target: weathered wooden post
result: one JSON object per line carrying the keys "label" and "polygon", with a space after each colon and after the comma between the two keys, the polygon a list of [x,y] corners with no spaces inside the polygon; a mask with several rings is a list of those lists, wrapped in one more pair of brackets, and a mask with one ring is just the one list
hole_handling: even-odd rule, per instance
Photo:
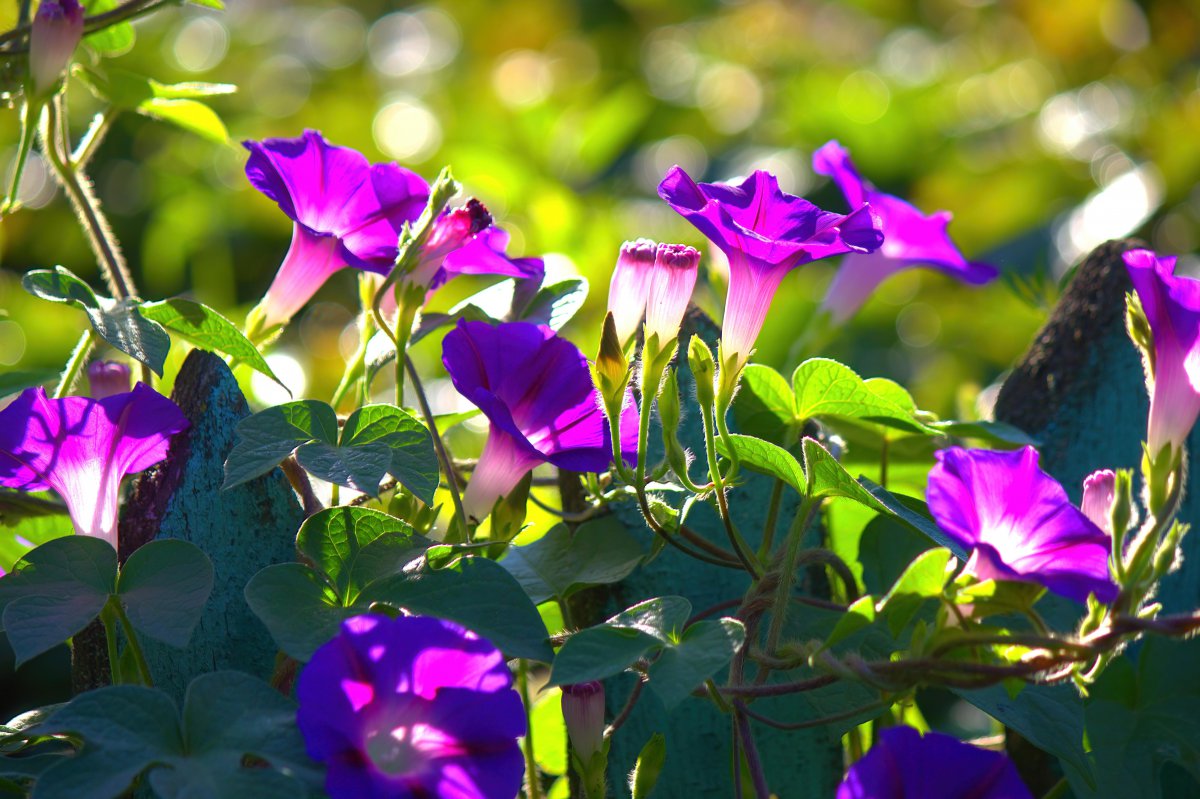
{"label": "weathered wooden post", "polygon": [[180,538],[198,545],[214,561],[215,585],[187,650],[180,650],[149,640],[142,640],[156,685],[180,698],[193,676],[221,669],[241,669],[266,680],[272,671],[277,646],[246,604],[242,591],[252,575],[267,565],[295,559],[294,539],[304,515],[288,482],[279,470],[223,492],[224,462],[235,443],[237,423],[251,412],[228,366],[215,354],[195,349],[189,354],[176,379],[173,397],[192,426],[174,439],[166,461],[136,480],[118,532],[122,559],[139,546],[155,538]]}
{"label": "weathered wooden post", "polygon": [[[665,735],[667,756],[654,796],[664,799],[734,796],[730,716],[719,713],[710,703],[693,699],[683,702],[668,714],[651,692],[644,692],[629,718],[614,739],[609,759],[609,791],[618,798],[631,796],[625,778],[635,765],[640,749],[656,731]],[[747,574],[701,563],[668,547],[622,582],[580,593],[572,600],[573,614],[580,625],[597,623],[637,602],[657,596],[676,595],[689,599],[696,613],[728,600],[740,600],[750,583]],[[840,732],[821,727],[803,731],[785,732],[756,727],[756,742],[770,786],[782,799],[824,799],[832,795],[843,771]],[[773,479],[743,471],[746,481],[733,492],[730,509],[750,545],[755,548],[761,541]],[[683,356],[679,357],[678,377],[684,411],[680,432],[681,443],[699,456],[692,475],[694,479],[703,468],[704,438],[694,400],[694,383]],[[698,503],[686,522],[691,529],[723,547],[728,545],[719,515],[705,503]],[[720,330],[694,306],[685,317],[679,352],[686,353],[690,335],[699,335],[715,350]],[[800,720],[818,715],[822,693],[817,691],[771,705],[781,718]],[[635,681],[627,673],[606,682],[606,700],[610,719],[620,712]],[[632,503],[621,503],[617,516],[650,545],[653,535]],[[784,501],[778,519],[780,535],[796,511],[799,500],[792,494]],[[662,456],[661,440],[657,420],[651,430],[651,462]],[[733,613],[737,606],[724,609],[719,616]],[[569,494],[564,494],[564,506],[571,507]]]}

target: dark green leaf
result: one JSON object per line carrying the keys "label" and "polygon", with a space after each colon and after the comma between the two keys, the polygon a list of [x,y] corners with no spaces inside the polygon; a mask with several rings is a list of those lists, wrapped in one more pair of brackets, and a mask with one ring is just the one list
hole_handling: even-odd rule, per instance
{"label": "dark green leaf", "polygon": [[214,310],[200,303],[180,298],[140,305],[141,315],[162,325],[193,345],[231,356],[283,385],[258,350],[242,333],[236,325]]}
{"label": "dark green leaf", "polygon": [[341,435],[341,448],[375,447],[378,443],[387,447],[390,457],[386,470],[410,491],[428,505],[432,505],[439,480],[439,465],[430,434],[424,425],[405,411],[390,405],[368,405],[357,410],[347,419]]}
{"label": "dark green leaf", "polygon": [[924,502],[914,498],[890,493],[865,477],[860,477],[859,481],[864,489],[889,513],[912,528],[926,535],[939,546],[947,548],[957,557],[964,562],[968,560],[970,554],[960,543],[946,535],[931,518]]}
{"label": "dark green leaf", "polygon": [[620,673],[633,664],[657,650],[678,640],[691,611],[691,604],[684,597],[668,596],[646,600],[616,615],[599,625],[579,631],[569,638],[556,656],[551,674],[551,683],[559,685],[602,679]]}
{"label": "dark green leaf", "polygon": [[405,573],[378,580],[365,587],[357,603],[364,609],[376,601],[407,609],[411,612],[439,617],[456,622],[485,638],[511,657],[522,657],[549,663],[554,657],[548,641],[548,633],[535,606],[515,579],[499,564],[482,557],[464,557],[449,566],[434,570],[426,564],[416,564]]}
{"label": "dark green leaf", "polygon": [[868,627],[876,620],[875,600],[871,595],[861,597],[849,606],[825,641],[822,648],[831,648],[847,638]]}
{"label": "dark green leaf", "polygon": [[925,600],[937,597],[942,593],[947,579],[947,569],[951,556],[949,549],[937,548],[923,553],[910,564],[885,597],[880,601],[877,611],[883,615],[893,636],[899,636]]}
{"label": "dark green leaf", "polygon": [[59,375],[57,371],[46,369],[37,369],[35,370],[10,370],[0,373],[0,399],[21,392],[28,388],[46,384],[57,379]]}
{"label": "dark green leaf", "polygon": [[678,641],[666,647],[649,669],[649,687],[660,699],[669,711],[707,679],[728,664],[745,640],[745,628],[740,621],[729,617],[717,620],[700,621],[687,628]]}
{"label": "dark green leaf", "polygon": [[559,330],[572,319],[583,305],[589,293],[589,286],[587,280],[581,277],[566,280],[541,288],[528,305],[521,311],[520,320],[546,325],[555,330]]}
{"label": "dark green leaf", "polygon": [[179,648],[186,647],[213,587],[214,572],[212,563],[206,554],[193,544],[178,539],[162,539],[149,542],[134,551],[121,569],[117,585],[117,591],[130,621],[137,630],[155,639]]}
{"label": "dark green leaf", "polygon": [[29,552],[16,566],[14,572],[0,579],[0,625],[7,634],[18,666],[79,632],[98,616],[115,587],[117,572],[116,551],[103,539],[84,536],[70,536],[52,540]]}
{"label": "dark green leaf", "polygon": [[297,547],[335,587],[344,604],[351,605],[355,597],[347,593],[359,558],[367,546],[390,533],[409,556],[397,564],[402,565],[420,554],[422,546],[413,539],[413,531],[408,523],[380,511],[361,507],[340,506],[323,510],[308,518],[300,528],[297,538]]}
{"label": "dark green leaf", "polygon": [[62,266],[56,266],[54,270],[35,270],[27,273],[22,279],[22,285],[30,294],[49,301],[75,305],[86,313],[95,333],[115,348],[148,365],[160,376],[170,345],[170,337],[158,323],[143,317],[139,311],[139,303],[132,299],[116,300],[95,294],[88,285]]}
{"label": "dark green leaf", "polygon": [[337,418],[332,408],[324,403],[313,400],[300,400],[272,407],[242,420],[238,426],[239,441],[226,460],[224,489],[230,488],[269,472],[297,448],[312,441],[321,441],[335,446],[339,435]]}
{"label": "dark green leaf", "polygon": [[573,533],[565,524],[556,525],[541,538],[531,544],[511,547],[501,564],[513,574],[534,603],[539,604],[551,598],[564,599],[585,586],[618,582],[628,576],[645,555],[642,545],[614,515],[582,523]]}
{"label": "dark green leaf", "polygon": [[343,607],[333,589],[312,569],[297,563],[285,563],[266,567],[251,578],[245,589],[245,598],[251,609],[263,623],[281,650],[298,661],[306,662],[315,650],[335,635],[342,620],[366,610]]}
{"label": "dark green leaf", "polygon": [[302,445],[296,452],[297,461],[304,470],[325,481],[345,486],[372,496],[377,496],[380,484],[387,472],[391,462],[391,449],[383,442],[374,442],[352,447],[338,446],[318,441]]}

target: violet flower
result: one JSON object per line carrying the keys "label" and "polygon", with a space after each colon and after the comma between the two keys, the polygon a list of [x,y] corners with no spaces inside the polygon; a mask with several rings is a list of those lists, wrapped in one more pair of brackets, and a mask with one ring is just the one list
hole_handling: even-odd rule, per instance
{"label": "violet flower", "polygon": [[[544,461],[571,471],[601,472],[611,464],[613,450],[608,425],[592,381],[587,361],[577,347],[547,327],[520,321],[493,326],[487,323],[462,320],[443,339],[443,362],[457,391],[483,411],[489,420],[489,435],[463,497],[465,513],[476,520],[485,519],[498,498],[510,492],[528,471]],[[621,451],[633,460],[637,446],[638,417],[629,391],[621,418]]]}
{"label": "violet flower", "polygon": [[76,0],[40,0],[32,25],[29,46],[29,66],[34,95],[40,97],[55,86],[68,66],[83,34],[85,18],[85,8]]}
{"label": "violet flower", "polygon": [[928,216],[902,199],[879,191],[860,176],[847,151],[837,141],[830,141],[813,154],[813,168],[816,173],[832,177],[852,209],[868,203],[882,224],[883,245],[874,253],[851,253],[842,262],[822,302],[822,310],[828,312],[833,323],[841,324],[853,315],[880,283],[893,274],[909,268],[924,266],[932,268],[970,284],[984,284],[996,278],[1000,272],[993,266],[985,263],[967,261],[949,237],[947,227],[952,217],[948,211],[940,211]]}
{"label": "violet flower", "polygon": [[123,362],[97,360],[88,365],[87,373],[91,395],[93,399],[101,399],[118,394],[126,393],[131,390],[131,371],[129,366]]}
{"label": "violet flower", "polygon": [[582,683],[563,685],[561,691],[561,707],[565,724],[571,745],[585,764],[598,752],[602,750],[604,743],[605,719],[605,690],[603,684],[597,680]]}
{"label": "violet flower", "polygon": [[307,302],[333,273],[347,266],[386,275],[395,261],[399,234],[404,223],[416,221],[427,203],[429,187],[420,176],[394,163],[372,165],[356,150],[329,144],[318,131],[306,130],[300,138],[242,142],[251,153],[245,172],[252,185],[275,202],[294,223],[291,247],[257,311],[261,330],[285,323]]}
{"label": "violet flower", "polygon": [[299,676],[297,722],[311,757],[327,765],[325,788],[332,799],[420,799],[437,796],[464,799],[512,799],[520,790],[525,765],[516,739],[527,733],[525,714],[503,654],[485,640],[452,623],[423,615],[392,619],[382,615],[363,615],[344,620],[339,634],[318,649]]}
{"label": "violet flower", "polygon": [[722,250],[728,258],[730,273],[722,336],[723,360],[732,363],[737,372],[748,360],[772,300],[784,276],[794,268],[818,259],[850,252],[873,252],[884,241],[870,207],[861,204],[846,215],[827,212],[803,199],[781,191],[774,176],[764,171],[757,171],[737,185],[718,183],[696,183],[680,166],[672,167],[659,186],[659,195]]}
{"label": "violet flower", "polygon": [[0,413],[0,485],[27,491],[54,490],[66,503],[77,533],[103,538],[116,548],[120,481],[126,475],[147,469],[165,458],[172,435],[190,426],[176,404],[140,382],[132,391],[98,400],[82,397],[48,398],[41,387],[28,389]]}
{"label": "violet flower", "polygon": [[1160,257],[1150,250],[1141,249],[1125,252],[1123,258],[1151,331],[1153,342],[1153,352],[1148,364],[1150,403],[1147,443],[1152,459],[1157,459],[1168,444],[1176,452],[1181,450],[1200,413],[1200,280],[1174,275],[1176,257]]}
{"label": "violet flower", "polygon": [[929,509],[942,531],[971,552],[965,571],[981,580],[993,579],[1033,582],[1076,601],[1085,602],[1090,593],[1106,604],[1116,598],[1117,590],[1109,576],[1110,537],[1070,502],[1064,489],[1056,480],[1038,467],[1039,453],[1029,446],[1013,451],[966,450],[955,446],[935,453],[938,462],[929,473],[927,495]]}
{"label": "violet flower", "polygon": [[700,254],[696,249],[680,244],[656,243],[647,238],[623,243],[611,280],[607,310],[613,314],[617,335],[623,346],[632,338],[644,316],[646,321],[645,337],[647,341],[656,334],[661,348],[676,337],[697,279]]}
{"label": "violet flower", "polygon": [[1032,799],[1032,795],[1021,780],[1015,767],[1005,754],[976,747],[945,734],[930,732],[923,735],[911,727],[891,727],[882,732],[877,743],[858,761],[850,767],[836,794],[836,799]]}

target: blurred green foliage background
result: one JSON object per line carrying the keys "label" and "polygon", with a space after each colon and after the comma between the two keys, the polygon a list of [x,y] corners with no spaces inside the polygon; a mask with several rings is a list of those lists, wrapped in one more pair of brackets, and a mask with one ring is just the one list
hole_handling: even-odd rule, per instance
{"label": "blurred green foliage background", "polygon": [[[891,279],[825,353],[907,384],[923,406],[944,413],[966,413],[975,386],[988,385],[1024,350],[1053,299],[1056,281],[1079,255],[1106,238],[1138,232],[1163,251],[1189,254],[1197,244],[1200,195],[1194,188],[1200,168],[1200,6],[1196,2],[1111,0],[740,1],[616,0],[451,0],[424,4],[234,0],[223,13],[193,6],[171,7],[137,23],[137,43],[108,64],[169,82],[199,80],[238,84],[239,93],[211,100],[228,127],[231,142],[221,145],[133,113],[119,118],[90,171],[146,298],[188,293],[240,320],[266,287],[289,244],[289,220],[244,181],[241,139],[293,135],[310,126],[376,160],[394,159],[430,177],[445,163],[513,234],[512,253],[547,254],[553,274],[580,272],[593,283],[592,300],[566,331],[588,351],[596,341],[610,271],[620,242],[640,235],[701,245],[711,279],[697,300],[716,313],[724,296],[720,264],[700,236],[656,198],[656,182],[673,162],[708,180],[727,179],[761,166],[777,172],[785,188],[837,211],[842,197],[808,167],[811,150],[833,137],[850,147],[866,176],[928,211],[945,207],[956,215],[951,230],[969,257],[995,260],[1006,280],[978,291],[928,271],[913,272]],[[11,316],[0,324],[0,368],[61,365],[81,328],[81,314],[28,298],[19,288],[19,273],[60,263],[100,285],[96,267],[61,194],[35,162],[21,193],[32,208],[5,219],[0,237],[0,304]],[[306,394],[327,398],[353,345],[354,276],[339,274],[275,347],[308,365]],[[787,369],[801,356],[793,346],[836,264],[820,262],[787,279],[760,342],[759,360]],[[70,86],[72,122],[80,134],[99,104],[77,79]],[[0,114],[0,167],[12,161],[18,130],[16,111]],[[485,284],[459,281],[436,300],[444,307]],[[16,0],[0,0],[0,26],[15,20]],[[432,368],[437,345],[427,341],[416,354]]]}

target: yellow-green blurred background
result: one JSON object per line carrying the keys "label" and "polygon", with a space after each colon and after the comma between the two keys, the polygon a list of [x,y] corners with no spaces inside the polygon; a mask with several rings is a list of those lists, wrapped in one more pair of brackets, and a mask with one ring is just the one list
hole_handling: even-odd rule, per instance
{"label": "yellow-green blurred background", "polygon": [[[1112,0],[950,0],[837,2],[616,0],[452,0],[424,3],[231,0],[223,13],[194,6],[170,7],[138,24],[136,45],[107,64],[168,81],[200,80],[238,84],[239,93],[211,100],[229,128],[231,143],[221,146],[172,126],[132,114],[120,118],[95,159],[92,175],[146,298],[188,293],[240,320],[265,289],[289,244],[290,221],[243,179],[241,138],[295,135],[310,126],[376,160],[394,159],[430,177],[445,163],[511,232],[516,254],[546,254],[554,275],[577,271],[593,282],[592,300],[566,331],[588,351],[593,348],[616,250],[624,239],[645,236],[701,245],[713,279],[697,298],[713,312],[720,308],[722,278],[701,237],[656,198],[655,183],[673,162],[708,180],[727,179],[761,166],[776,172],[785,188],[837,211],[842,197],[809,169],[810,151],[832,137],[842,141],[874,182],[930,211],[946,208],[956,215],[951,230],[970,258],[991,258],[1006,271],[1005,281],[978,291],[928,271],[890,280],[827,352],[870,375],[887,375],[908,385],[925,408],[950,414],[974,386],[992,382],[1026,347],[1063,272],[1081,253],[1106,238],[1138,231],[1164,252],[1192,253],[1199,233],[1200,7],[1196,2]],[[25,296],[17,280],[22,271],[61,263],[101,287],[94,262],[62,196],[35,161],[22,191],[31,208],[2,221],[0,279],[0,368],[61,365],[82,328],[81,314]],[[305,394],[328,399],[352,346],[353,276],[345,272],[334,279],[275,347],[308,370]],[[793,345],[836,265],[819,262],[787,279],[760,342],[759,359],[785,369]],[[80,133],[99,105],[80,82],[71,82],[72,124]],[[12,161],[17,135],[17,112],[0,113],[0,170]],[[486,284],[463,282],[444,289],[436,304],[443,307]],[[433,337],[417,347],[418,358],[433,368],[439,350]],[[16,0],[0,0],[0,23],[15,19]]]}

